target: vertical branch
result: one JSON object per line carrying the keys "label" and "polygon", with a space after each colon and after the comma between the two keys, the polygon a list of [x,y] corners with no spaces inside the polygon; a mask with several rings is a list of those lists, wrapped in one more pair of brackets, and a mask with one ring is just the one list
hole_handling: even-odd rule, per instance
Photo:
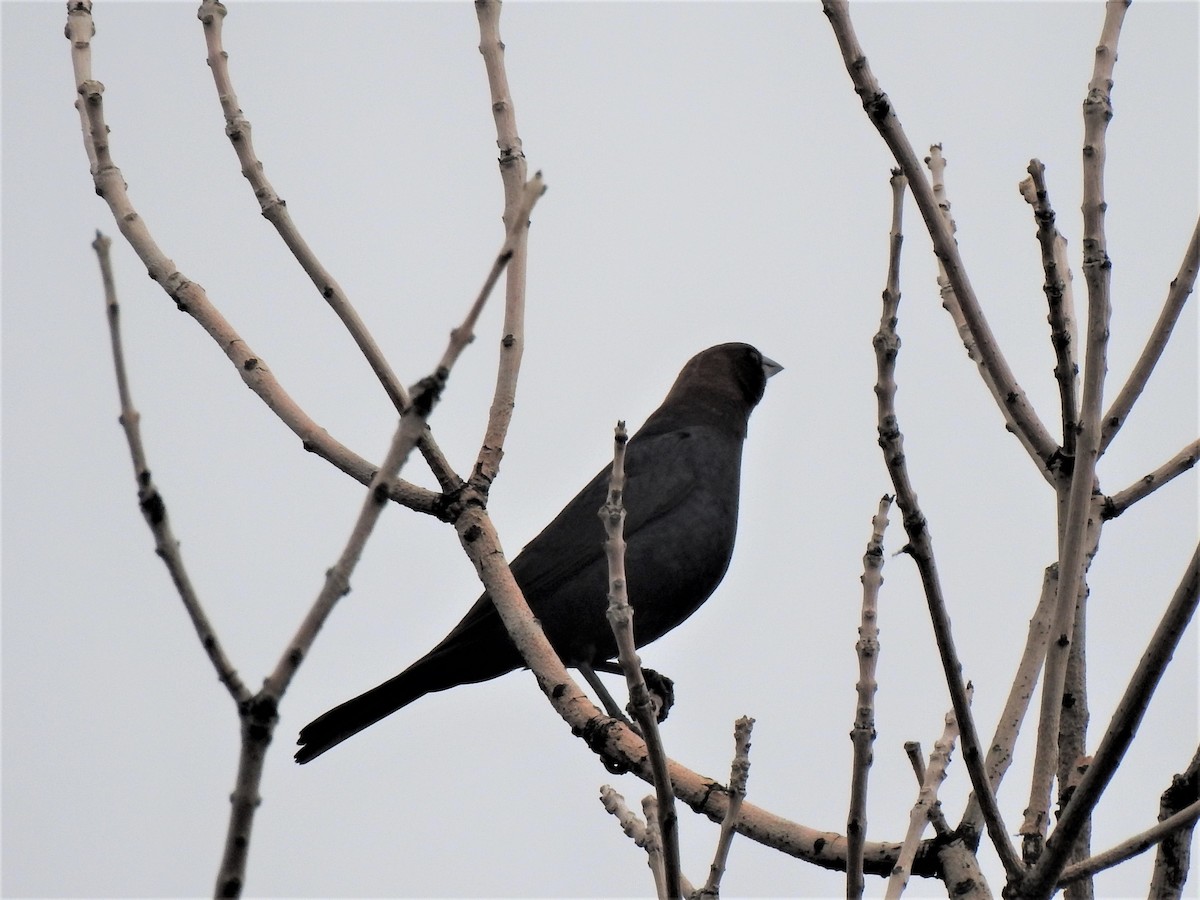
{"label": "vertical branch", "polygon": [[[882,583],[883,551],[883,536],[888,523],[888,514],[893,498],[885,495],[880,501],[876,515],[872,519],[872,535],[864,555],[863,594],[861,621],[856,649],[859,659],[859,677],[856,687],[858,701],[851,736],[853,751],[850,806],[847,821],[847,878],[846,895],[849,900],[861,897],[864,889],[863,855],[867,826],[866,802],[868,777],[873,758],[873,745],[875,737],[874,699],[877,687],[876,666],[879,649],[877,614],[878,593]],[[898,246],[899,228],[893,228],[893,247]],[[896,197],[902,198],[903,188],[894,186]],[[903,181],[902,176],[894,175],[893,182]]]}
{"label": "vertical branch", "polygon": [[1061,713],[1069,659],[1073,651],[1073,635],[1077,604],[1084,589],[1085,554],[1089,519],[1099,519],[1094,469],[1100,452],[1103,387],[1107,364],[1111,263],[1106,250],[1103,179],[1106,127],[1113,114],[1110,95],[1119,31],[1128,2],[1120,0],[1106,4],[1106,16],[1083,111],[1085,128],[1083,159],[1084,276],[1088,290],[1087,338],[1078,438],[1066,503],[1059,563],[1059,589],[1041,701],[1041,718],[1035,753],[1035,776],[1032,780],[1025,827],[1027,856],[1035,856],[1040,839],[1045,833],[1050,802],[1052,761],[1057,758]]}
{"label": "vertical branch", "polygon": [[[1149,896],[1169,900],[1180,897],[1190,868],[1191,842],[1195,825],[1195,821],[1164,838],[1159,845],[1155,860]],[[1200,803],[1200,746],[1196,752],[1186,770],[1173,778],[1171,784],[1160,798],[1159,822],[1165,822],[1179,815],[1186,809],[1195,810]]]}
{"label": "vertical branch", "polygon": [[[874,697],[876,689],[875,671],[879,643],[876,617],[878,591],[882,581],[883,552],[882,540],[888,521],[887,517],[893,498],[884,496],[872,521],[872,536],[864,556],[863,605],[857,650],[859,657],[858,703],[851,735],[853,750],[850,803],[847,821],[847,899],[861,897],[864,889],[863,852],[866,836],[866,792],[874,739]],[[892,216],[889,234],[889,256],[881,320],[881,335],[889,328],[894,331],[900,298],[899,277],[903,232],[902,221],[906,179],[898,169],[893,169],[889,181],[892,192]]]}
{"label": "vertical branch", "polygon": [[720,883],[724,874],[736,824],[746,792],[750,764],[748,757],[751,735],[755,719],[743,715],[736,721],[734,728],[735,751],[731,769],[728,793],[729,805],[720,826],[718,841],[708,879],[700,891],[693,895],[688,893],[692,900],[718,900],[720,892]]}
{"label": "vertical branch", "polygon": [[657,712],[646,683],[634,641],[633,618],[634,612],[628,600],[624,561],[625,547],[623,528],[626,513],[623,504],[625,484],[624,459],[628,436],[624,421],[617,423],[614,439],[614,456],[606,501],[598,512],[606,532],[605,550],[608,563],[609,589],[607,617],[616,641],[619,663],[627,681],[630,698],[630,707],[644,738],[653,772],[657,799],[656,807],[664,861],[664,879],[660,895],[674,899],[680,896],[680,854],[677,816],[667,758],[658,728]]}
{"label": "vertical branch", "polygon": [[984,768],[983,754],[970,707],[960,659],[954,641],[950,618],[937,571],[930,532],[908,472],[895,405],[895,364],[900,345],[895,308],[887,296],[880,327],[873,340],[877,362],[877,380],[875,390],[877,397],[879,442],[895,491],[896,502],[903,515],[903,522],[909,541],[905,548],[915,561],[920,575],[946,683],[961,734],[963,758],[974,791],[978,798],[987,831],[1010,879],[1016,879],[1022,874],[1023,868],[1008,838],[1007,830]]}
{"label": "vertical branch", "polygon": [[[499,468],[503,446],[514,408],[516,387],[524,345],[524,313],[527,253],[527,228],[521,228],[507,272],[504,322],[497,381],[485,434],[470,480],[474,488],[485,495]],[[475,4],[481,39],[479,48],[484,59],[491,97],[491,104],[500,152],[499,161],[505,200],[503,219],[507,230],[511,231],[520,224],[518,207],[521,191],[526,181],[526,161],[519,136],[504,63],[504,45],[499,34],[500,0],[476,0]]]}
{"label": "vertical branch", "polygon": [[1071,276],[1066,253],[1066,240],[1056,227],[1056,215],[1049,199],[1045,178],[1045,166],[1035,158],[1028,166],[1029,177],[1020,183],[1020,193],[1033,208],[1045,279],[1043,289],[1049,308],[1048,321],[1051,328],[1051,343],[1055,353],[1054,375],[1059,388],[1064,456],[1074,457],[1078,423],[1078,366],[1075,359],[1076,325],[1071,287]]}

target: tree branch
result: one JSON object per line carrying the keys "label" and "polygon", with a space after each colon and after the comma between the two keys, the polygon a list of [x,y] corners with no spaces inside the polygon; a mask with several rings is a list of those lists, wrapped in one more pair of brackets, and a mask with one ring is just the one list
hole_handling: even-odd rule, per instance
{"label": "tree branch", "polygon": [[[228,54],[223,48],[222,31],[227,9],[219,0],[201,0],[197,16],[203,25],[207,51],[207,59],[226,124],[225,132],[241,164],[241,172],[250,183],[263,215],[274,227],[319,292],[342,322],[377,377],[398,413],[403,413],[410,403],[408,393],[396,376],[370,332],[340,285],[318,259],[295,225],[286,204],[265,176],[264,168],[253,147],[251,123],[239,107],[228,64]],[[443,491],[454,490],[461,482],[430,435],[423,435],[419,445]]]}
{"label": "tree branch", "polygon": [[729,784],[729,804],[725,815],[721,822],[718,840],[708,879],[694,900],[718,900],[720,893],[720,883],[725,871],[737,820],[746,792],[750,764],[748,756],[750,748],[750,739],[755,719],[744,715],[736,721],[734,727],[735,752],[731,765]]}
{"label": "tree branch", "polygon": [[1176,321],[1193,289],[1200,263],[1200,219],[1198,219],[1176,276],[1172,281],[1163,308],[1142,352],[1125,384],[1104,416],[1101,452],[1106,449],[1126,419],[1134,403],[1143,390],[1169,339]]}
{"label": "tree branch", "polygon": [[1020,182],[1021,195],[1033,208],[1045,279],[1043,287],[1049,308],[1048,321],[1051,327],[1051,343],[1055,352],[1056,364],[1053,371],[1059,388],[1064,457],[1074,456],[1078,422],[1078,367],[1074,352],[1077,332],[1071,286],[1071,272],[1067,261],[1066,240],[1056,227],[1056,215],[1049,199],[1045,178],[1045,166],[1035,158],[1027,168],[1030,177]]}
{"label": "tree branch", "polygon": [[1057,446],[1034,411],[997,344],[970,283],[948,223],[943,216],[930,184],[900,124],[890,100],[874,77],[853,29],[845,0],[823,0],[823,9],[830,21],[848,72],[869,118],[881,135],[907,179],[934,245],[935,254],[944,267],[978,351],[977,362],[985,382],[1013,431],[1037,464],[1040,472],[1049,480]]}
{"label": "tree branch", "polygon": [[[521,228],[507,269],[505,311],[497,380],[484,438],[469,480],[474,490],[484,497],[498,472],[504,443],[515,403],[515,393],[524,346],[524,315],[528,228]],[[497,142],[500,152],[499,162],[505,200],[503,219],[507,231],[512,231],[519,214],[520,196],[526,181],[526,162],[516,125],[515,112],[509,89],[504,62],[504,45],[499,34],[500,0],[475,0],[481,40],[479,48],[484,59],[491,97],[491,106],[497,131]]]}
{"label": "tree branch", "polygon": [[165,501],[152,479],[140,433],[140,414],[134,406],[126,370],[119,323],[119,305],[110,259],[111,240],[97,231],[97,236],[92,245],[96,252],[101,269],[121,412],[120,420],[131,454],[137,486],[139,507],[154,537],[156,553],[163,561],[173,582],[200,641],[221,682],[227,689],[237,705],[250,699],[250,694],[227,655],[198,597],[184,563],[178,540],[174,536],[169,520]]}
{"label": "tree branch", "polygon": [[[145,222],[132,206],[125,182],[112,157],[103,105],[103,84],[91,78],[90,36],[94,33],[90,0],[72,0],[68,10],[67,36],[72,45],[72,57],[79,100],[75,103],[81,114],[84,141],[96,190],[109,206],[120,231],[146,267],[149,276],[214,339],[232,363],[244,382],[302,442],[305,449],[322,457],[363,484],[369,484],[377,467],[336,441],[293,400],[268,367],[209,300],[202,286],[184,276],[156,244]],[[396,483],[391,490],[391,499],[416,511],[445,518],[444,504],[440,494],[406,483]]]}
{"label": "tree branch", "polygon": [[1106,126],[1112,115],[1110,91],[1120,29],[1128,2],[1107,3],[1105,21],[1095,55],[1095,65],[1084,106],[1085,135],[1083,152],[1084,274],[1088,290],[1087,338],[1078,439],[1069,488],[1059,559],[1059,589],[1041,699],[1041,712],[1026,824],[1022,828],[1032,855],[1046,828],[1051,788],[1052,761],[1057,759],[1063,692],[1072,645],[1077,603],[1081,603],[1089,518],[1099,516],[1094,469],[1100,454],[1103,385],[1107,369],[1108,332],[1111,307],[1109,294],[1111,263],[1106,250],[1103,185]]}
{"label": "tree branch", "polygon": [[[959,732],[955,714],[951,711],[944,716],[944,732],[936,742],[923,778],[917,801],[910,812],[909,826],[894,870],[889,879],[885,896],[887,900],[898,900],[907,884],[921,834],[938,802],[937,792],[945,777],[950,755]],[[968,684],[967,691],[969,701],[973,688]]]}
{"label": "tree branch", "polygon": [[[873,758],[875,734],[874,700],[877,688],[876,670],[879,648],[877,616],[878,596],[883,580],[883,538],[893,497],[886,495],[880,500],[876,515],[872,519],[872,533],[864,557],[862,614],[856,651],[859,659],[859,677],[856,687],[858,701],[851,733],[853,749],[850,801],[847,823],[847,878],[846,895],[849,900],[862,896],[864,888],[863,855],[867,826],[866,802],[868,777]],[[903,187],[895,185],[903,176],[893,175],[893,185],[897,198],[903,198]],[[898,243],[899,233],[894,217],[893,248]]]}
{"label": "tree branch", "polygon": [[[1037,683],[1049,638],[1050,622],[1055,602],[1058,580],[1056,563],[1045,569],[1042,588],[1036,609],[1030,621],[1025,647],[989,748],[985,762],[989,782],[993,790],[997,790],[1012,760],[1012,754]],[[977,797],[972,793],[957,830],[978,833],[983,824],[983,818]]]}
{"label": "tree branch", "polygon": [[680,896],[680,854],[678,822],[668,768],[668,760],[658,727],[657,711],[646,683],[635,644],[633,624],[634,612],[628,600],[623,529],[626,512],[623,503],[625,484],[624,458],[628,435],[623,420],[615,428],[613,460],[606,499],[598,512],[606,533],[605,550],[608,566],[608,599],[607,616],[618,650],[618,661],[626,680],[630,701],[630,709],[646,742],[657,800],[656,808],[662,849],[663,871],[659,897],[674,900]]}
{"label": "tree branch", "polygon": [[1128,487],[1102,499],[1101,517],[1106,520],[1115,518],[1123,513],[1134,503],[1144,498],[1176,477],[1190,470],[1200,459],[1200,438],[1183,448],[1172,458]]}
{"label": "tree branch", "polygon": [[[1190,870],[1191,846],[1195,822],[1165,836],[1158,845],[1150,888],[1149,895],[1157,900],[1176,900],[1180,898]],[[1184,808],[1195,805],[1200,799],[1200,747],[1198,747],[1185,771],[1173,777],[1171,785],[1164,791],[1160,799],[1158,820],[1165,821]]]}
{"label": "tree branch", "polygon": [[[898,297],[885,290],[880,328],[873,340],[877,361],[877,398],[879,439],[909,542],[905,549],[915,561],[921,578],[946,682],[961,732],[963,757],[974,791],[979,798],[986,828],[1011,879],[1021,875],[1022,867],[1009,840],[997,802],[984,770],[982,753],[962,675],[962,665],[956,650],[949,616],[936,567],[931,536],[909,476],[895,406],[896,383],[894,375],[900,340],[896,330]],[[899,264],[894,260],[889,263],[890,270]]]}
{"label": "tree branch", "polygon": [[[1200,817],[1200,801],[1195,801],[1188,806],[1140,833],[1129,838],[1108,850],[1066,867],[1059,878],[1059,885],[1065,885],[1117,865],[1142,853],[1184,829],[1190,829]],[[1149,897],[1160,898],[1163,894],[1151,891]]]}
{"label": "tree branch", "polygon": [[1022,888],[1022,897],[1048,897],[1065,866],[1076,838],[1131,743],[1151,697],[1187,626],[1195,612],[1200,595],[1200,545],[1198,545],[1172,598],[1133,675],[1085,774],[1066,805],[1055,829],[1046,841],[1046,850],[1030,872]]}

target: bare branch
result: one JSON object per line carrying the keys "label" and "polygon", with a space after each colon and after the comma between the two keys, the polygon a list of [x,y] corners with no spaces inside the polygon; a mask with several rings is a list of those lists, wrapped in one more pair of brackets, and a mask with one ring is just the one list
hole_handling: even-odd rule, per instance
{"label": "bare branch", "polygon": [[[600,790],[601,801],[607,811],[617,819],[626,835],[638,846],[646,850],[648,864],[657,881],[660,876],[659,871],[661,867],[656,864],[656,856],[661,851],[650,846],[650,838],[646,824],[627,805],[621,794],[608,785],[603,785]],[[695,889],[687,878],[680,874],[680,886],[682,894],[690,897],[695,893]]]}
{"label": "bare branch", "polygon": [[[924,785],[927,769],[922,753],[920,741],[910,741],[904,743],[903,748],[912,768],[917,781],[918,790]],[[934,806],[930,808],[928,816],[931,824],[939,837],[948,836],[951,830],[944,814],[940,800]]]}
{"label": "bare branch", "polygon": [[[146,224],[133,207],[122,174],[113,161],[104,117],[103,98],[104,86],[91,78],[90,34],[95,30],[90,16],[91,0],[74,0],[69,8],[67,35],[71,43],[85,146],[92,164],[93,179],[97,192],[108,204],[121,233],[140,258],[152,279],[217,342],[245,383],[302,442],[305,449],[320,456],[365,485],[370,482],[377,467],[336,441],[293,400],[265,363],[208,299],[203,287],[184,276],[156,244]],[[392,499],[414,510],[440,516],[445,514],[440,494],[399,481],[391,487]]]}
{"label": "bare branch", "polygon": [[856,649],[859,660],[859,677],[856,687],[858,701],[851,735],[853,750],[850,805],[847,820],[847,898],[861,897],[865,886],[862,865],[867,823],[866,801],[868,777],[873,756],[872,750],[875,737],[874,699],[877,688],[876,670],[879,648],[877,617],[878,592],[882,583],[883,551],[883,538],[888,522],[888,514],[893,498],[886,494],[880,501],[876,515],[872,518],[872,535],[864,555],[863,594],[861,621]]}
{"label": "bare branch", "polygon": [[729,786],[729,806],[720,826],[718,841],[708,879],[700,891],[691,895],[694,900],[717,900],[720,893],[720,882],[726,870],[727,860],[735,829],[735,825],[746,791],[750,764],[749,759],[750,739],[755,719],[743,716],[734,723],[735,752],[731,767]]}
{"label": "bare branch", "polygon": [[1022,885],[1023,896],[1036,897],[1046,895],[1059,878],[1078,835],[1131,743],[1151,697],[1187,626],[1195,612],[1200,595],[1200,545],[1198,545],[1178,587],[1166,609],[1133,675],[1085,774],[1067,804],[1054,830],[1047,840],[1045,852],[1028,875],[1026,883]]}
{"label": "bare branch", "polygon": [[1101,452],[1105,450],[1125,421],[1134,403],[1143,390],[1169,339],[1175,324],[1194,286],[1200,264],[1200,218],[1192,234],[1176,277],[1172,280],[1164,306],[1143,350],[1128,379],[1104,416]]}
{"label": "bare branch", "polygon": [[987,830],[1011,879],[1020,875],[1022,867],[1011,844],[997,803],[983,766],[983,755],[970,709],[960,661],[954,642],[950,619],[935,562],[931,536],[911,482],[903,449],[903,439],[895,409],[895,367],[900,341],[896,330],[898,298],[885,292],[880,328],[873,340],[877,362],[877,396],[879,443],[895,490],[896,502],[903,514],[904,526],[910,542],[904,548],[915,560],[921,578],[945,678],[962,737],[963,757],[974,791],[979,798]]}
{"label": "bare branch", "polygon": [[[959,732],[955,713],[951,711],[945,715],[945,726],[942,736],[936,741],[926,770],[917,801],[910,812],[909,826],[894,870],[889,879],[885,897],[889,900],[898,900],[908,882],[912,864],[923,831],[938,803],[937,792],[945,777],[950,755]],[[969,701],[973,688],[968,684],[967,691]]]}
{"label": "bare branch", "polygon": [[121,412],[120,421],[131,453],[137,489],[139,507],[154,537],[156,553],[163,561],[178,592],[199,639],[219,678],[237,705],[247,701],[251,695],[227,655],[198,597],[184,563],[178,540],[174,536],[169,520],[165,501],[153,480],[140,434],[140,414],[134,406],[126,370],[119,323],[119,305],[110,258],[111,240],[97,231],[97,236],[92,245],[96,252],[101,269]]}
{"label": "bare branch", "polygon": [[[1001,713],[985,762],[988,778],[993,790],[997,790],[1012,760],[1012,755],[1023,721],[1036,686],[1049,639],[1050,621],[1054,607],[1058,582],[1056,563],[1045,569],[1042,589],[1035,612],[1030,621],[1025,647],[1005,705]],[[972,794],[958,828],[960,832],[967,830],[978,832],[983,824],[982,814],[976,797]]]}
{"label": "bare branch", "polygon": [[[263,164],[258,158],[253,145],[251,123],[240,108],[230,72],[227,53],[223,47],[222,32],[227,9],[219,0],[201,0],[197,16],[203,25],[207,50],[207,59],[226,124],[225,132],[241,164],[241,171],[252,187],[263,216],[272,224],[321,295],[343,323],[380,382],[397,412],[403,413],[409,402],[408,392],[396,376],[377,343],[339,283],[318,259],[297,228],[284,201],[266,177]],[[455,489],[461,482],[430,435],[424,435],[419,445],[442,489]]]}
{"label": "bare branch", "polygon": [[907,179],[934,245],[935,253],[944,267],[978,351],[980,371],[996,402],[1047,480],[1051,479],[1051,466],[1058,448],[1027,399],[996,342],[968,278],[955,241],[916,155],[898,120],[891,102],[873,75],[853,29],[845,0],[823,0],[823,9],[830,21],[848,72],[869,118],[881,135]]}
{"label": "bare branch", "polygon": [[[1176,900],[1180,898],[1190,870],[1192,837],[1194,832],[1194,822],[1165,836],[1159,843],[1155,860],[1149,895],[1157,900]],[[1196,803],[1200,798],[1200,747],[1199,745],[1188,766],[1184,772],[1173,777],[1171,785],[1164,791],[1160,799],[1158,820],[1165,821],[1183,809]]]}
{"label": "bare branch", "polygon": [[1047,660],[1032,784],[1027,807],[1031,815],[1022,831],[1033,845],[1045,831],[1046,815],[1035,823],[1033,813],[1049,808],[1051,760],[1057,759],[1063,689],[1066,682],[1077,604],[1081,595],[1086,560],[1085,553],[1089,520],[1099,515],[1094,472],[1100,451],[1103,386],[1107,368],[1108,329],[1111,310],[1109,291],[1111,264],[1107,254],[1104,221],[1103,169],[1105,156],[1105,131],[1112,114],[1110,94],[1119,33],[1128,2],[1108,3],[1101,38],[1095,52],[1095,65],[1084,106],[1085,133],[1083,154],[1084,274],[1088,290],[1087,335],[1079,432],[1068,494],[1059,561],[1059,590]]}
{"label": "bare branch", "polygon": [[1103,499],[1101,514],[1104,519],[1113,519],[1125,512],[1132,504],[1144,498],[1176,477],[1190,470],[1200,461],[1200,438],[1183,448],[1172,458],[1128,487]]}
{"label": "bare branch", "polygon": [[[1112,867],[1140,854],[1181,830],[1193,826],[1200,817],[1200,801],[1196,801],[1180,811],[1138,834],[1103,852],[1066,867],[1059,879],[1059,885],[1064,885]],[[1163,895],[1151,892],[1149,896],[1158,897]]]}
{"label": "bare branch", "polygon": [[625,484],[624,458],[628,435],[624,421],[619,421],[614,436],[614,455],[606,501],[598,511],[606,532],[605,550],[608,564],[609,587],[607,617],[616,641],[619,664],[625,676],[630,698],[630,707],[647,745],[657,798],[658,823],[663,853],[664,879],[659,896],[677,898],[680,892],[680,853],[677,817],[665,751],[658,727],[657,710],[647,686],[634,640],[633,620],[634,612],[628,600],[623,529],[626,512],[623,503]]}
{"label": "bare branch", "polygon": [[[526,274],[527,228],[520,228],[507,270],[505,311],[497,380],[485,435],[472,473],[469,480],[476,491],[485,496],[498,471],[504,443],[515,403],[516,386],[524,347],[524,311]],[[483,56],[491,94],[491,106],[497,131],[497,143],[500,150],[499,162],[505,198],[504,222],[508,233],[519,225],[521,196],[526,180],[526,162],[519,136],[504,63],[504,45],[499,34],[500,0],[476,0],[475,4],[481,39],[479,49]]]}
{"label": "bare branch", "polygon": [[1078,367],[1074,351],[1077,333],[1071,284],[1071,272],[1067,261],[1066,240],[1056,227],[1056,215],[1050,202],[1045,177],[1045,166],[1035,158],[1028,166],[1029,177],[1021,182],[1020,189],[1023,197],[1033,208],[1045,279],[1043,287],[1049,308],[1048,321],[1051,327],[1051,343],[1055,353],[1056,363],[1053,371],[1059,388],[1064,456],[1074,456],[1078,422]]}

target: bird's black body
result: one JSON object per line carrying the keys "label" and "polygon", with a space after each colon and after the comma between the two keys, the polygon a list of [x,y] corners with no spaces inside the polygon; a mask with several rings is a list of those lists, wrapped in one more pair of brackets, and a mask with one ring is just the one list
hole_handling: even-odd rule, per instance
{"label": "bird's black body", "polygon": [[[738,514],[741,456],[749,413],[762,397],[767,377],[780,368],[747,344],[726,344],[706,350],[688,362],[664,402],[628,442],[625,461],[625,564],[637,646],[648,644],[683,622],[712,594],[724,576],[733,550]],[[511,563],[513,575],[548,639],[566,666],[600,665],[616,656],[615,641],[606,618],[608,578],[604,530],[598,512],[606,496],[611,465],[600,472]],[[486,593],[439,644],[399,675],[320,716],[301,731],[296,759],[303,763],[425,694],[464,684],[488,680],[525,665]]]}

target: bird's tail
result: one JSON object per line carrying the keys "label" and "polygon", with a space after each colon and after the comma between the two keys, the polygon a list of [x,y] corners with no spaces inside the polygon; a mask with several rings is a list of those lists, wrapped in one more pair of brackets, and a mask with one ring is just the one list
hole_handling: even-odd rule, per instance
{"label": "bird's tail", "polygon": [[296,762],[306,763],[355,734],[419,698],[430,690],[427,679],[421,679],[411,668],[376,687],[328,711],[302,728],[298,740],[300,748],[295,754]]}

